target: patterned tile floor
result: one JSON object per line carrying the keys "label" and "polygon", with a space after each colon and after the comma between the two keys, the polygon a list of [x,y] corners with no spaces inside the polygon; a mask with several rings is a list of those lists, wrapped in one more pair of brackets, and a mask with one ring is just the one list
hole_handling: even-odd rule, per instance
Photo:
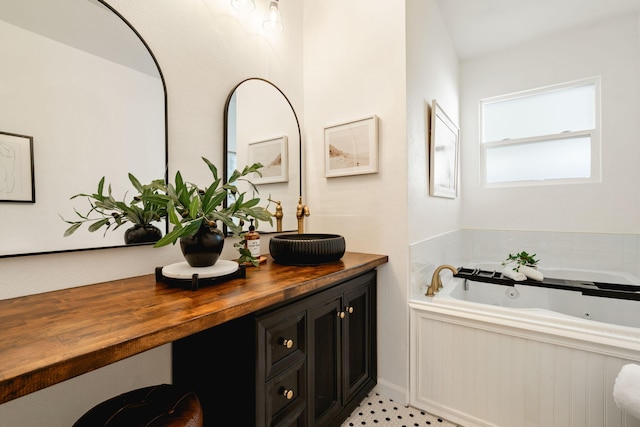
{"label": "patterned tile floor", "polygon": [[396,427],[420,427],[424,426],[445,427],[459,427],[457,425],[415,408],[397,403],[390,399],[382,396],[373,390],[359,406],[355,409],[347,420],[343,423],[341,427],[373,426]]}

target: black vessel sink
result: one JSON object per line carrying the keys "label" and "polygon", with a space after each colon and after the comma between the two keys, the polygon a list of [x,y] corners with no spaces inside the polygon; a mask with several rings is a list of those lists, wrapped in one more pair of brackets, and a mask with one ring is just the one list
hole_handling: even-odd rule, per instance
{"label": "black vessel sink", "polygon": [[332,234],[320,234],[304,233],[302,234],[287,234],[271,237],[269,244],[269,250],[271,255],[277,263],[288,265],[317,265],[337,261],[345,254],[345,240],[343,236]]}

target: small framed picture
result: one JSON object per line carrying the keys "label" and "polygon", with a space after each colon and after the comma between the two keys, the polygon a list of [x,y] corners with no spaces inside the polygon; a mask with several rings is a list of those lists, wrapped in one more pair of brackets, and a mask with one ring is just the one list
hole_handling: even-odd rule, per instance
{"label": "small framed picture", "polygon": [[432,101],[431,116],[431,129],[429,141],[430,163],[429,173],[430,185],[430,195],[439,197],[452,198],[457,198],[458,172],[459,129],[445,113],[435,99]]}
{"label": "small framed picture", "polygon": [[376,115],[363,119],[325,128],[324,132],[325,148],[325,177],[332,177],[376,173],[378,172],[378,119]]}
{"label": "small framed picture", "polygon": [[34,167],[33,150],[33,137],[4,132],[0,132],[0,202],[14,202],[35,203]]}
{"label": "small framed picture", "polygon": [[256,174],[251,178],[251,182],[255,184],[260,184],[288,182],[288,163],[287,159],[288,143],[288,139],[285,135],[277,138],[251,143],[248,145],[248,160],[250,165],[258,162],[264,166],[260,169],[262,177]]}

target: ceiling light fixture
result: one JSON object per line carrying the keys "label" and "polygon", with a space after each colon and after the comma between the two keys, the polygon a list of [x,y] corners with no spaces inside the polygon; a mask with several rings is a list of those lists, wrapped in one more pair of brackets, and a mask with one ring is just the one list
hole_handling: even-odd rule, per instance
{"label": "ceiling light fixture", "polygon": [[248,13],[252,12],[255,8],[255,0],[231,0],[231,3],[234,8],[239,11],[244,13]]}
{"label": "ceiling light fixture", "polygon": [[263,24],[264,28],[269,31],[281,31],[283,28],[283,26],[279,9],[279,0],[269,0],[269,4],[268,7]]}

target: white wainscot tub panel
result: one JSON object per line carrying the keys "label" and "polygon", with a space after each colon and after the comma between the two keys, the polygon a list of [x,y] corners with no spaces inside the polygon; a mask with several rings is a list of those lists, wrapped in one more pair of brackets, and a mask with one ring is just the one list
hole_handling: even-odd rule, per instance
{"label": "white wainscot tub panel", "polygon": [[640,427],[640,421],[618,409],[613,398],[613,384],[623,364],[640,362],[640,343],[619,346],[612,341],[602,338],[591,341],[585,331],[570,333],[565,330],[554,330],[553,319],[547,324],[518,320],[517,316],[494,315],[489,311],[467,310],[419,301],[410,303],[411,357],[411,404],[466,427],[483,426],[522,427],[528,426],[589,427]]}

